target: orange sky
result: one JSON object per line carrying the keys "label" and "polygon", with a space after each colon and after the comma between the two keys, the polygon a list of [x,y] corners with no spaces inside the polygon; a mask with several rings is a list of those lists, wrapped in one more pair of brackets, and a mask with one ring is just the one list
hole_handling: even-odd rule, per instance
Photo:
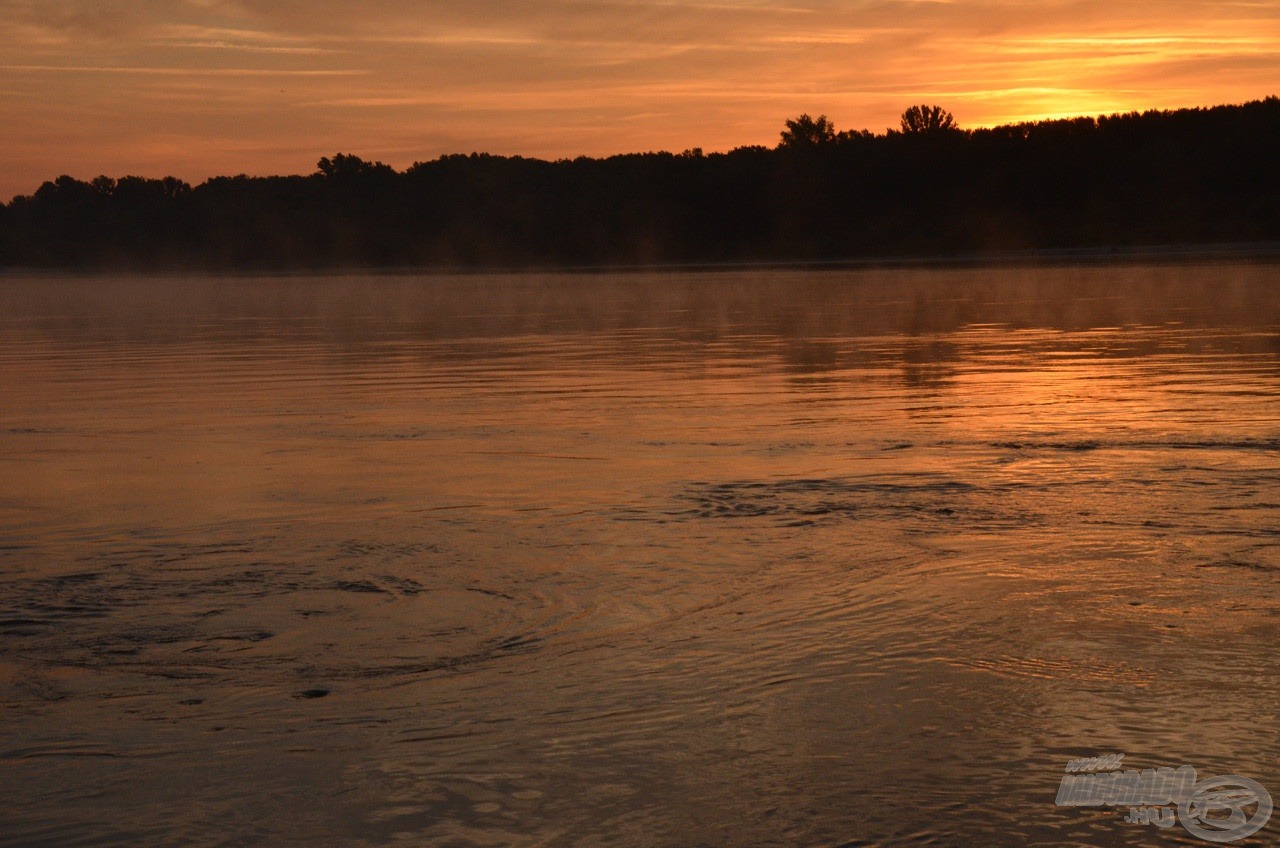
{"label": "orange sky", "polygon": [[175,176],[196,182],[216,173],[307,173],[319,157],[343,151],[402,167],[449,152],[485,151],[553,158],[699,146],[709,151],[776,142],[784,120],[802,112],[827,113],[839,128],[884,131],[911,102],[939,102],[968,127],[1041,117],[1241,102],[1280,92],[1280,3],[1275,0],[824,0],[591,0],[0,0],[0,199],[27,192],[57,174]]}

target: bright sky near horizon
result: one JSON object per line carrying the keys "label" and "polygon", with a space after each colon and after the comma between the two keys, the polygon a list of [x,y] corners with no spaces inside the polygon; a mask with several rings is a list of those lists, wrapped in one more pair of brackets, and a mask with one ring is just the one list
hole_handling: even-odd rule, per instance
{"label": "bright sky near horizon", "polygon": [[1244,102],[1280,92],[1280,0],[535,0],[0,0],[0,199],[27,192],[58,174],[176,176],[196,183],[214,174],[309,173],[319,157],[341,151],[401,167],[445,153],[480,151],[552,158],[695,147],[720,151],[747,144],[775,144],[784,120],[804,112],[827,114],[839,129],[884,130],[911,103],[941,103],[965,128],[1057,116]]}

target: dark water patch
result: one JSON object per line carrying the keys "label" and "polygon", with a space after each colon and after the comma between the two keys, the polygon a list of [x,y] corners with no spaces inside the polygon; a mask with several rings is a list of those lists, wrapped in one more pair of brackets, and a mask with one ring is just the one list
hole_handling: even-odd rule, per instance
{"label": "dark water patch", "polygon": [[1159,442],[1143,444],[1138,446],[1157,448],[1167,448],[1173,450],[1229,450],[1252,451],[1280,451],[1280,439],[1209,440],[1194,440]]}
{"label": "dark water patch", "polygon": [[494,653],[512,652],[531,648],[537,645],[541,641],[540,637],[529,635],[517,635],[504,638],[495,644],[493,648]]}
{"label": "dark water patch", "polygon": [[72,585],[96,582],[103,578],[102,572],[82,572],[77,573],[62,575],[52,578],[51,582],[62,584],[70,584]]}
{"label": "dark water patch", "polygon": [[[195,628],[184,624],[170,625],[136,626],[110,635],[112,641],[143,646],[153,646],[172,645],[188,641],[196,637]],[[106,642],[101,646],[105,647],[111,643]]]}
{"label": "dark water patch", "polygon": [[1009,506],[998,506],[998,489],[985,489],[963,481],[929,479],[922,482],[881,482],[852,478],[804,478],[778,481],[744,481],[693,485],[678,495],[675,500],[691,505],[686,509],[664,511],[666,517],[689,519],[774,519],[784,526],[806,526],[825,520],[871,518],[889,515],[925,517],[942,520],[963,516],[975,521],[1023,523],[1034,516]]}
{"label": "dark water patch", "polygon": [[294,693],[293,698],[300,700],[312,700],[326,697],[331,694],[331,690],[322,688],[311,688]]}
{"label": "dark water patch", "polygon": [[56,622],[48,619],[26,618],[0,618],[0,627],[22,627],[51,626]]}
{"label": "dark water patch", "polygon": [[27,608],[46,613],[52,616],[71,618],[100,617],[107,615],[110,611],[109,607],[101,604],[88,604],[71,602],[61,603],[37,603],[30,604]]}
{"label": "dark water patch", "polygon": [[[816,445],[812,442],[782,442],[768,445],[748,451],[750,455],[766,457],[778,457],[814,449]],[[804,422],[795,422],[803,427]]]}
{"label": "dark water patch", "polygon": [[387,574],[377,575],[377,579],[381,584],[392,587],[403,596],[414,596],[426,591],[422,583],[412,578]]}
{"label": "dark water patch", "polygon": [[[464,653],[446,655],[420,661],[383,663],[365,662],[354,665],[335,665],[325,666],[325,674],[331,678],[352,679],[367,681],[400,678],[413,679],[441,672],[459,672],[499,660],[525,655],[538,649],[543,641],[541,637],[529,633],[490,639],[481,649]],[[456,635],[442,632],[441,636]]]}
{"label": "dark water patch", "polygon": [[1209,507],[1215,511],[1248,510],[1273,510],[1280,509],[1280,504],[1268,502],[1259,502],[1257,503],[1244,503],[1238,504],[1216,505]]}
{"label": "dark water patch", "polygon": [[391,542],[372,540],[348,540],[339,544],[333,558],[364,558],[375,557],[389,559],[418,556],[424,553],[437,551],[436,546],[426,543],[408,542]]}
{"label": "dark water patch", "polygon": [[[1280,439],[1197,439],[1175,440],[1110,440],[1088,439],[1075,441],[1051,440],[1010,440],[989,442],[990,447],[1009,450],[1034,450],[1068,452],[1084,452],[1104,449],[1113,450],[1178,451],[1209,450],[1260,451],[1280,451]],[[963,442],[946,441],[938,443],[941,446],[964,446]]]}
{"label": "dark water patch", "polygon": [[64,628],[70,625],[83,624],[95,619],[103,619],[111,615],[113,609],[107,604],[50,601],[44,602],[27,595],[17,597],[5,614],[0,612],[0,629],[9,635],[32,635],[39,631],[54,628]]}
{"label": "dark water patch", "polygon": [[263,630],[257,630],[244,633],[220,634],[209,637],[209,641],[224,641],[258,643],[272,638],[276,635],[271,632]]}
{"label": "dark water patch", "polygon": [[1236,558],[1229,558],[1212,562],[1198,564],[1195,568],[1208,569],[1243,569],[1257,571],[1275,571],[1280,570],[1280,566]]}
{"label": "dark water patch", "polygon": [[14,618],[12,619],[0,619],[0,636],[9,637],[32,637],[41,635],[51,628],[55,626],[55,622],[49,620],[26,618]]}
{"label": "dark water patch", "polygon": [[999,442],[990,443],[992,447],[1014,450],[1026,450],[1031,449],[1076,452],[1094,451],[1103,446],[1095,439],[1075,442],[1036,442],[1032,443],[1019,441]]}
{"label": "dark water patch", "polygon": [[12,760],[46,758],[75,758],[92,757],[115,758],[122,756],[120,752],[93,745],[68,745],[51,745],[12,749],[0,753],[0,759],[8,759]]}
{"label": "dark water patch", "polygon": [[355,581],[346,580],[333,583],[331,588],[338,591],[369,594],[391,594],[388,590],[370,581]]}

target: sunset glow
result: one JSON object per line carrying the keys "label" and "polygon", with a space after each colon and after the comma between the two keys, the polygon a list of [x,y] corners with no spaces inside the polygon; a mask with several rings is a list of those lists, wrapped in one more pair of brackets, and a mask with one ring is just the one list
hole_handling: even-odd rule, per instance
{"label": "sunset glow", "polygon": [[215,0],[136,0],[107,4],[92,0],[0,0],[1,198],[31,191],[57,174],[174,175],[195,182],[217,173],[306,173],[320,156],[344,150],[400,167],[451,152],[485,151],[552,158],[689,147],[722,150],[745,144],[775,144],[783,119],[804,112],[828,114],[840,129],[885,130],[911,102],[940,102],[966,127],[1053,117],[1240,102],[1273,94],[1280,75],[1280,4],[1151,0],[1057,2],[858,0],[666,2],[662,0],[441,3],[238,2]]}

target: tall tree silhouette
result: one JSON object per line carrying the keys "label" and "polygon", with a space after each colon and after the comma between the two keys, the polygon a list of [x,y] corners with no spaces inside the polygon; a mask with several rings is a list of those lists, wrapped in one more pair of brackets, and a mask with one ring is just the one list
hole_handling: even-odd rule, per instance
{"label": "tall tree silhouette", "polygon": [[958,129],[953,115],[939,106],[917,105],[909,108],[902,114],[900,123],[902,134],[935,134]]}
{"label": "tall tree silhouette", "polygon": [[830,144],[837,136],[834,126],[824,114],[815,119],[806,113],[795,119],[786,120],[779,147],[787,149],[809,149]]}

